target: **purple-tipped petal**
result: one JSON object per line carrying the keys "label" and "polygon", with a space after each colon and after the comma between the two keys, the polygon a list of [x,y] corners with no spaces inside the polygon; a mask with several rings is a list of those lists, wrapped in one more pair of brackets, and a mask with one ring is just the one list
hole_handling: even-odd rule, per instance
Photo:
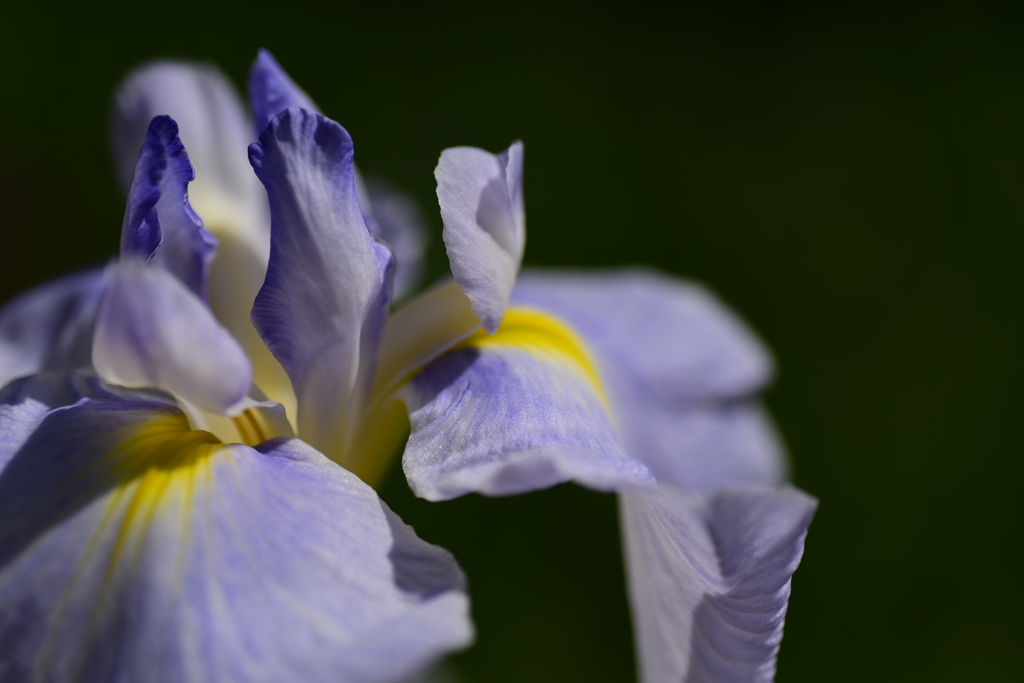
{"label": "purple-tipped petal", "polygon": [[336,122],[306,110],[292,107],[273,119],[250,150],[250,162],[269,193],[272,217],[272,245],[267,277],[252,310],[253,323],[291,379],[298,399],[298,434],[313,446],[344,463],[346,441],[355,437],[351,430],[368,402],[377,351],[388,310],[393,259],[388,249],[371,238],[362,217],[355,190],[352,140]]}
{"label": "purple-tipped petal", "polygon": [[[420,541],[362,482],[298,440],[280,439],[256,448],[218,443],[206,432],[189,431],[183,415],[173,408],[138,402],[85,402],[49,412],[0,472],[0,646],[0,679],[53,683],[69,680],[170,683],[264,682],[268,681],[384,683],[409,677],[449,651],[466,646],[472,638],[462,574],[448,552]],[[8,433],[7,417],[0,409],[0,434]]]}
{"label": "purple-tipped petal", "polygon": [[313,112],[320,113],[319,109],[312,100],[291,78],[280,65],[269,51],[260,48],[256,59],[250,69],[248,83],[248,94],[250,105],[253,109],[255,133],[256,137],[260,135],[270,121],[279,113],[291,107],[299,107]]}
{"label": "purple-tipped petal", "polygon": [[522,171],[523,147],[521,142],[517,142],[498,156],[473,147],[448,148],[442,152],[435,174],[439,204],[444,225],[443,236],[455,281],[472,302],[472,308],[487,331],[493,334],[500,323],[516,280],[525,244],[525,218],[522,199]]}
{"label": "purple-tipped petal", "polygon": [[[398,299],[413,291],[418,285],[421,274],[424,245],[424,221],[418,207],[412,199],[382,182],[364,183],[357,168],[354,173],[358,199],[366,226],[372,235],[388,245],[395,255],[396,267],[393,298]],[[256,135],[260,134],[274,116],[291,107],[298,107],[320,114],[320,109],[284,70],[269,51],[261,49],[250,70],[248,90],[250,102],[254,112]]]}
{"label": "purple-tipped petal", "polygon": [[13,378],[48,371],[63,371],[90,365],[94,324],[103,290],[103,271],[98,269],[64,277],[23,293],[0,309],[0,387]]}
{"label": "purple-tipped petal", "polygon": [[118,173],[124,188],[129,187],[139,149],[152,119],[160,115],[170,115],[179,125],[181,141],[190,152],[190,159],[196,170],[197,181],[192,187],[192,205],[208,224],[218,223],[231,206],[259,201],[262,193],[247,164],[245,149],[252,137],[242,104],[230,83],[216,68],[207,65],[162,61],[145,65],[131,72],[117,89],[111,113],[110,130]]}
{"label": "purple-tipped petal", "polygon": [[412,430],[403,458],[403,468],[414,493],[430,500],[446,499],[473,492],[495,495],[508,495],[544,488],[570,480],[598,490],[613,490],[654,484],[649,470],[624,452],[603,396],[603,387],[574,339],[566,339],[555,322],[512,311],[494,337],[481,332],[463,343],[464,347],[438,358],[412,379],[404,391]]}
{"label": "purple-tipped petal", "polygon": [[97,320],[92,356],[97,373],[107,381],[121,386],[162,388],[203,409],[222,414],[231,414],[245,397],[251,384],[251,368],[244,351],[225,329],[218,323],[204,303],[169,273],[129,258],[113,265],[106,270],[106,289]]}
{"label": "purple-tipped petal", "polygon": [[209,65],[164,61],[146,64],[130,73],[119,86],[112,106],[110,129],[119,175],[126,189],[147,129],[154,116],[169,114],[178,123],[181,142],[186,146],[197,177],[189,186],[189,203],[202,218],[206,229],[219,239],[217,256],[208,275],[208,301],[216,316],[243,346],[252,361],[254,380],[270,397],[287,405],[294,412],[294,398],[287,376],[268,351],[250,321],[251,306],[264,280],[269,253],[270,231],[266,193],[247,161],[247,147],[254,137],[242,103],[227,78]]}
{"label": "purple-tipped petal", "polygon": [[816,500],[795,489],[737,489],[708,494],[693,494],[662,486],[654,491],[634,491],[620,495],[630,594],[642,683],[710,682],[723,683],[768,683],[773,680],[792,578],[802,555],[806,533],[816,507]]}
{"label": "purple-tipped petal", "polygon": [[138,157],[129,192],[121,238],[121,255],[150,259],[176,276],[198,296],[205,297],[206,279],[216,248],[217,240],[206,231],[188,201],[188,185],[196,175],[179,137],[177,124],[168,116],[157,116],[151,122]]}

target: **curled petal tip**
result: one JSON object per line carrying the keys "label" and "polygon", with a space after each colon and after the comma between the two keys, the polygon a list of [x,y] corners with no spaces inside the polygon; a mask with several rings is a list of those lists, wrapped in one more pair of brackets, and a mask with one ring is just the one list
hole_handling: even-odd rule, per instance
{"label": "curled petal tip", "polygon": [[522,144],[517,143],[497,156],[473,147],[450,148],[443,151],[435,171],[438,198],[444,225],[443,236],[452,271],[457,284],[471,300],[473,310],[488,331],[494,333],[500,323],[516,280],[522,258],[525,241],[525,221],[521,194]]}

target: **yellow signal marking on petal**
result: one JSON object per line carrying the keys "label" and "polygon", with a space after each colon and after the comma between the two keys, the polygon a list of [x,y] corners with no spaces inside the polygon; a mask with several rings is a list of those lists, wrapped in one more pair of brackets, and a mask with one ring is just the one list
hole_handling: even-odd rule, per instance
{"label": "yellow signal marking on petal", "polygon": [[238,416],[231,419],[238,431],[243,443],[251,446],[255,446],[269,439],[267,435],[269,430],[262,415],[253,409],[248,409]]}
{"label": "yellow signal marking on petal", "polygon": [[[93,466],[102,472],[98,485],[102,491],[110,487],[102,517],[79,560],[57,612],[61,615],[86,566],[99,549],[104,538],[115,524],[113,546],[105,559],[104,582],[95,600],[91,623],[81,637],[89,640],[95,632],[115,576],[126,552],[132,553],[127,570],[133,571],[141,559],[146,537],[161,504],[171,496],[178,496],[182,511],[180,532],[182,544],[187,540],[192,502],[200,476],[209,484],[212,480],[211,458],[217,454],[228,455],[231,449],[209,432],[191,429],[184,414],[162,414],[121,429],[112,435],[113,448]],[[41,660],[47,667],[54,642],[49,636]]]}
{"label": "yellow signal marking on petal", "polygon": [[485,348],[493,346],[503,346],[520,348],[532,353],[548,357],[563,366],[576,371],[588,380],[597,395],[607,408],[607,399],[599,373],[591,355],[584,342],[569,325],[554,316],[544,312],[523,307],[514,307],[506,310],[500,326],[493,335],[481,329],[453,348],[453,351],[468,348]]}
{"label": "yellow signal marking on petal", "polygon": [[120,482],[117,494],[110,504],[120,507],[118,499],[127,496],[115,542],[108,566],[108,577],[114,570],[118,560],[136,531],[142,534],[135,548],[135,560],[142,551],[142,541],[156,514],[159,504],[172,493],[181,494],[186,513],[199,476],[208,482],[211,478],[210,457],[225,448],[219,439],[209,432],[190,429],[183,416],[169,415],[158,417],[125,429],[118,445],[107,459],[111,466],[111,475]]}
{"label": "yellow signal marking on petal", "polygon": [[[572,372],[586,381],[593,390],[611,419],[613,418],[597,367],[584,342],[569,325],[548,313],[524,307],[508,308],[498,329],[493,336],[480,329],[444,353],[471,348],[504,347],[518,348],[542,357],[556,365]],[[409,421],[399,390],[421,371],[423,367],[415,367],[398,381],[390,384],[387,390],[375,393],[354,450],[359,458],[344,464],[370,486],[377,487],[386,472],[393,456],[400,451],[402,437],[408,435]]]}

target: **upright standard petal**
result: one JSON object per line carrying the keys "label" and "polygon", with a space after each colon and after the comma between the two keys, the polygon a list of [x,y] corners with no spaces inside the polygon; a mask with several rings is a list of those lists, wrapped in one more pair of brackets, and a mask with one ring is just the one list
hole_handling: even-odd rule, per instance
{"label": "upright standard petal", "polygon": [[510,309],[494,336],[480,331],[434,362],[413,378],[404,390],[412,431],[403,458],[403,467],[414,493],[429,500],[442,500],[475,491],[489,495],[509,495],[543,488],[571,480],[602,491],[653,485],[653,478],[645,466],[626,455],[622,448],[600,376],[584,343],[572,330],[553,317],[530,310]]}
{"label": "upright standard petal", "polygon": [[525,219],[522,191],[523,145],[517,142],[498,156],[473,147],[457,147],[444,150],[435,171],[439,204],[444,225],[443,236],[455,281],[472,302],[472,310],[480,319],[485,329],[492,334],[497,330],[509,300],[521,262],[525,243]]}
{"label": "upright standard petal", "polygon": [[294,396],[287,375],[274,359],[249,321],[252,304],[265,278],[270,242],[269,216],[266,194],[248,163],[245,150],[254,137],[242,103],[230,82],[215,67],[193,63],[162,61],[146,64],[130,73],[116,91],[109,125],[117,168],[124,187],[128,187],[140,145],[153,116],[168,114],[179,124],[182,144],[188,149],[197,179],[189,186],[189,200],[209,231],[220,241],[209,275],[207,295],[210,305],[219,320],[243,346],[252,361],[254,380],[270,398],[286,405],[290,414],[295,413]]}
{"label": "upright standard petal", "polygon": [[152,387],[165,389],[205,410],[222,414],[234,414],[246,396],[251,383],[251,369],[244,351],[225,329],[218,323],[204,303],[169,273],[131,258],[112,265],[106,270],[106,289],[97,320],[92,357],[97,373],[109,382],[126,387]]}
{"label": "upright standard petal", "polygon": [[149,259],[175,275],[198,296],[205,298],[206,279],[217,245],[216,238],[203,229],[202,222],[189,205],[187,186],[196,176],[184,147],[180,142],[177,124],[168,116],[157,116],[151,122],[137,160],[129,191],[121,238],[121,255]]}
{"label": "upright standard petal", "polygon": [[769,683],[773,680],[792,576],[801,559],[806,533],[816,507],[816,500],[795,489],[742,488],[709,494],[692,494],[661,485],[656,491],[636,491],[620,494],[630,594],[642,683]]}
{"label": "upright standard petal", "polygon": [[98,269],[64,277],[23,293],[0,309],[0,387],[14,378],[47,371],[64,371],[90,365],[94,325],[103,290],[103,271]]}
{"label": "upright standard petal", "polygon": [[389,251],[368,234],[355,193],[352,139],[339,124],[307,110],[292,107],[273,119],[250,150],[251,163],[271,198],[272,248],[266,280],[255,302],[252,315],[254,325],[291,379],[298,399],[298,435],[342,464],[361,411],[368,403],[376,356],[388,310],[393,260]]}
{"label": "upright standard petal", "polygon": [[[402,680],[450,650],[466,646],[472,638],[462,575],[449,553],[420,541],[362,482],[299,441],[282,439],[254,448],[221,444],[207,432],[190,431],[183,415],[174,408],[140,402],[85,401],[50,412],[0,472],[0,605],[0,680],[198,683],[337,680],[364,683]],[[5,417],[0,410],[0,433],[6,433]]]}
{"label": "upright standard petal", "polygon": [[291,78],[268,50],[260,49],[256,59],[250,69],[248,83],[249,102],[253,110],[255,133],[257,137],[277,114],[291,107],[299,107],[313,112],[320,113],[319,109],[312,100]]}
{"label": "upright standard petal", "polygon": [[[357,167],[354,172],[357,196],[366,226],[372,235],[387,244],[395,256],[396,264],[393,298],[398,299],[413,291],[418,286],[421,273],[424,244],[424,223],[418,207],[413,200],[382,182],[364,183]],[[249,99],[255,115],[255,128],[257,137],[275,115],[293,106],[321,114],[320,109],[284,70],[269,51],[261,49],[250,70],[248,85]]]}

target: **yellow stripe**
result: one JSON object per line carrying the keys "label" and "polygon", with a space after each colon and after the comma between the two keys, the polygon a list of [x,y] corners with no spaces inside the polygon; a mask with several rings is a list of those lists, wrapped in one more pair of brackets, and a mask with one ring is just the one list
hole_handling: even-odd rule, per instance
{"label": "yellow stripe", "polygon": [[597,395],[607,408],[607,399],[598,370],[584,342],[566,323],[547,313],[523,307],[508,308],[498,329],[493,336],[481,329],[452,349],[454,351],[467,348],[483,348],[500,346],[520,348],[532,353],[546,357],[561,366],[576,372],[587,380]]}
{"label": "yellow stripe", "polygon": [[[108,509],[119,522],[113,548],[108,560],[106,574],[112,576],[124,552],[131,546],[133,564],[138,561],[145,537],[162,502],[170,495],[180,495],[186,514],[199,477],[210,478],[210,458],[219,452],[227,450],[220,440],[209,432],[190,429],[187,420],[182,415],[162,415],[124,429],[116,438],[117,445],[103,461],[109,468],[109,477],[117,482],[117,487],[108,504]],[[187,529],[187,523],[183,520],[182,528]]]}
{"label": "yellow stripe", "polygon": [[[146,538],[162,503],[173,495],[182,508],[180,546],[186,545],[192,502],[200,476],[208,486],[212,478],[211,461],[216,454],[228,455],[231,449],[209,432],[192,430],[183,414],[162,414],[124,428],[112,435],[113,448],[93,466],[103,473],[97,485],[102,489],[110,488],[102,516],[85,549],[59,603],[58,614],[62,614],[86,566],[98,550],[107,531],[114,525],[113,547],[104,561],[104,582],[96,598],[89,625],[82,634],[83,639],[93,639],[115,576],[119,570],[136,571]],[[51,633],[41,655],[43,666],[48,666],[54,644]],[[128,567],[121,567],[121,561],[128,556]]]}
{"label": "yellow stripe", "polygon": [[[586,345],[570,326],[550,314],[523,307],[515,307],[507,310],[497,331],[492,335],[481,329],[450,349],[446,353],[469,348],[505,347],[522,349],[572,373],[592,389],[612,419],[607,397],[596,365]],[[391,384],[386,392],[378,392],[374,397],[354,448],[355,456],[344,465],[371,486],[378,487],[393,457],[401,452],[402,443],[409,430],[408,416],[398,390],[421,371],[422,366],[413,369],[398,382]]]}

